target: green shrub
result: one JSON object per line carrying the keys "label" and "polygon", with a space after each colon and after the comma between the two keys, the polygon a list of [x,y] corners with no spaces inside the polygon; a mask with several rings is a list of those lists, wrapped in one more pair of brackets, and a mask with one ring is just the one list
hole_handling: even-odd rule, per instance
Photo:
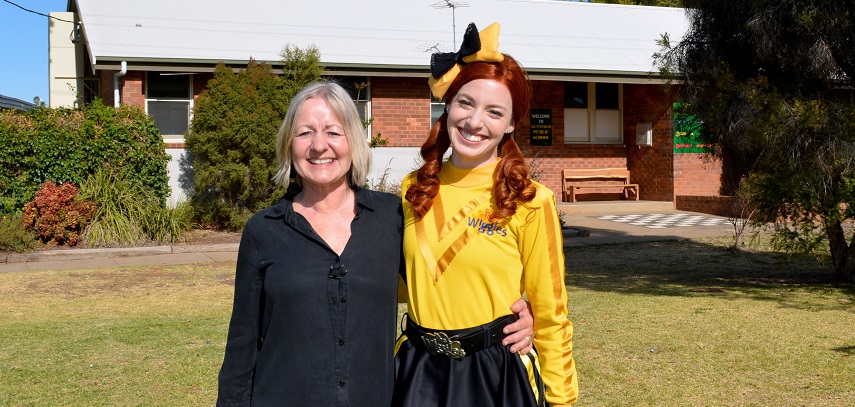
{"label": "green shrub", "polygon": [[22,214],[18,213],[12,215],[0,217],[0,251],[25,252],[35,249],[35,243],[37,238],[35,234],[24,227]]}
{"label": "green shrub", "polygon": [[58,185],[51,181],[44,183],[42,187],[36,194],[34,200],[24,206],[23,220],[25,227],[36,232],[43,242],[49,245],[64,245],[73,246],[77,244],[81,233],[91,219],[96,207],[92,202],[78,199],[78,190],[72,183],[65,183]]}
{"label": "green shrub", "polygon": [[154,121],[138,107],[124,105],[119,108],[105,106],[99,99],[78,109],[40,107],[26,112],[0,111],[0,213],[13,213],[21,210],[25,203],[32,201],[43,182],[70,183],[78,185],[97,169],[106,168],[116,171],[123,169],[156,193],[159,199],[165,200],[169,193],[166,165],[169,159]]}
{"label": "green shrub", "polygon": [[199,222],[212,226],[240,230],[251,214],[275,202],[285,192],[271,181],[278,167],[275,158],[275,135],[293,95],[307,84],[320,78],[319,53],[314,47],[304,51],[297,48],[287,47],[282,51],[284,76],[274,75],[271,66],[250,61],[246,68],[236,73],[221,63],[215,69],[214,76],[196,101],[191,129],[185,137],[186,146],[193,156],[194,191],[191,197],[194,212],[199,214]]}
{"label": "green shrub", "polygon": [[84,232],[83,239],[86,246],[126,246],[152,241],[160,243],[170,243],[176,241],[190,226],[187,205],[180,205],[174,209],[167,208],[155,192],[148,188],[138,179],[130,177],[125,171],[117,174],[106,170],[98,170],[81,185],[80,196],[95,203],[98,207],[91,223]]}
{"label": "green shrub", "polygon": [[[370,141],[370,145],[372,148],[379,147],[384,147],[388,145],[390,140],[387,138],[382,137],[382,134],[378,132],[375,137],[373,135]],[[373,121],[373,118],[370,120]]]}

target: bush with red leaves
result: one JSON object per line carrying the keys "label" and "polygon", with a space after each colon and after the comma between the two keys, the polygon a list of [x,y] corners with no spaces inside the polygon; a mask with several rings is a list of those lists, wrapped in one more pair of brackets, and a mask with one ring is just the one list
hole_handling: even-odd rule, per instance
{"label": "bush with red leaves", "polygon": [[23,220],[26,227],[36,232],[46,245],[62,245],[73,246],[78,243],[82,231],[91,220],[97,206],[93,202],[77,200],[78,190],[72,183],[65,183],[58,185],[51,181],[46,181],[36,194],[34,200],[24,206]]}

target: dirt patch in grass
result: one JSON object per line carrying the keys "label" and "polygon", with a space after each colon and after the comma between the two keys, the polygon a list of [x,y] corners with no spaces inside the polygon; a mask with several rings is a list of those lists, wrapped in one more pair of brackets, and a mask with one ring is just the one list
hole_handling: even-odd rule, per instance
{"label": "dirt patch in grass", "polygon": [[191,245],[200,244],[213,244],[240,243],[241,233],[237,232],[213,230],[209,229],[195,229],[185,233],[182,237],[181,241],[176,244],[187,244]]}
{"label": "dirt patch in grass", "polygon": [[19,288],[33,296],[49,295],[68,300],[78,298],[109,294],[122,297],[128,293],[140,290],[162,288],[169,286],[188,277],[181,274],[156,271],[149,269],[118,269],[106,271],[88,271],[77,273],[72,272],[67,278],[50,278],[28,281]]}
{"label": "dirt patch in grass", "polygon": [[111,295],[122,298],[149,292],[155,292],[177,286],[190,287],[234,285],[234,275],[221,272],[225,270],[233,270],[233,262],[210,262],[179,267],[167,265],[139,267],[125,267],[113,269],[58,271],[39,272],[44,278],[32,279],[22,279],[21,284],[0,284],[0,295],[27,295],[33,297],[50,296],[66,300],[105,295]]}

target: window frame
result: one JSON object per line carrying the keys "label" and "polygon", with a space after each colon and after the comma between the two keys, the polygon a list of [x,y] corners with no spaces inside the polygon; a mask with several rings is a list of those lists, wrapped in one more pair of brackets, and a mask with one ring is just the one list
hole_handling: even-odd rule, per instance
{"label": "window frame", "polygon": [[[435,123],[443,113],[445,108],[445,103],[442,99],[437,99],[428,89],[429,98],[430,102],[430,128],[432,128]],[[436,110],[440,114],[434,115],[434,114]]]}
{"label": "window frame", "polygon": [[[145,112],[150,115],[150,103],[156,104],[160,102],[173,102],[186,103],[188,108],[187,123],[187,128],[180,134],[165,134],[161,132],[164,142],[171,143],[184,143],[184,134],[189,131],[192,124],[194,105],[195,105],[193,85],[193,73],[177,73],[158,71],[146,71],[145,86]],[[152,78],[163,74],[179,76],[185,76],[187,81],[187,93],[185,97],[151,96],[151,90]]]}
{"label": "window frame", "polygon": [[[567,107],[566,95],[563,109],[564,119],[564,144],[624,144],[623,135],[623,83],[566,81],[564,87],[566,92],[568,82],[586,83],[587,99],[587,107]],[[597,84],[612,85],[617,85],[617,109],[597,108]],[[579,121],[584,121],[584,126],[580,125]]]}
{"label": "window frame", "polygon": [[[372,81],[370,76],[352,75],[336,76],[330,78],[343,87],[348,93],[356,105],[357,111],[361,114],[360,118],[364,121],[369,123],[365,126],[366,140],[370,142],[372,138],[373,121],[372,110]],[[360,90],[356,90],[356,83],[365,84],[365,87]]]}

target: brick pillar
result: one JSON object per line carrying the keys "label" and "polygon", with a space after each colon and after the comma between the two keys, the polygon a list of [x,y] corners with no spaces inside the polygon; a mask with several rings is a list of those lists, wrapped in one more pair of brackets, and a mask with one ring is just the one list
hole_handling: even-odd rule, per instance
{"label": "brick pillar", "polygon": [[121,85],[121,102],[129,105],[138,106],[144,109],[145,107],[144,82],[145,73],[141,71],[129,71],[122,77],[120,77]]}

